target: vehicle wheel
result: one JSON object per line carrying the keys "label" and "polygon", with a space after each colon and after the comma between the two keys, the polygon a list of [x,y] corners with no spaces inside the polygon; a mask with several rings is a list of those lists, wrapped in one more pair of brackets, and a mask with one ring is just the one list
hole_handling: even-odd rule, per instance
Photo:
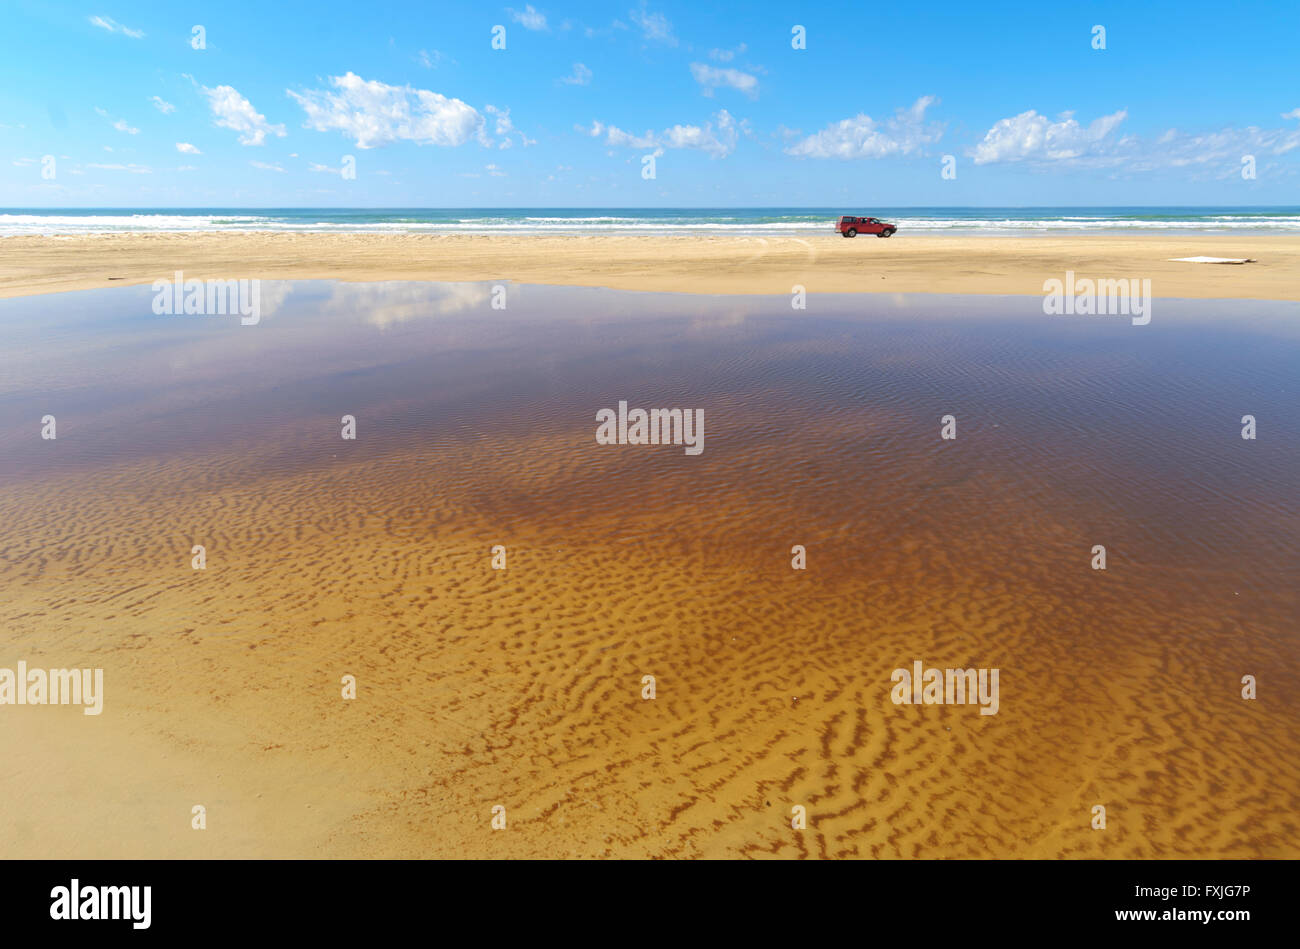
{"label": "vehicle wheel", "polygon": [[855,237],[857,233],[856,229],[850,228],[845,233],[845,237],[850,238]]}
{"label": "vehicle wheel", "polygon": [[878,237],[883,238],[888,238],[895,232],[892,230],[887,230],[889,229],[881,231]]}

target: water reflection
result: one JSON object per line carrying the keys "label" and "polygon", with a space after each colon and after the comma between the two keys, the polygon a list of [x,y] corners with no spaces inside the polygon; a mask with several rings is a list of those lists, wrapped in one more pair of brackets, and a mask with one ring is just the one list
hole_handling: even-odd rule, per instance
{"label": "water reflection", "polygon": [[[281,662],[315,676],[342,649],[429,662],[422,679],[392,673],[383,697],[396,719],[430,704],[422,683],[440,683],[438,710],[546,753],[546,764],[521,776],[492,754],[472,758],[447,794],[467,808],[481,786],[546,787],[608,772],[609,814],[637,813],[658,839],[710,838],[758,788],[791,787],[822,804],[820,832],[846,853],[1012,855],[1019,839],[1095,855],[1274,854],[1299,783],[1295,771],[1300,435],[1295,399],[1300,337],[1293,304],[1157,300],[1151,324],[1044,316],[1038,299],[813,295],[802,312],[783,298],[717,298],[510,285],[368,284],[309,282],[266,286],[260,325],[241,327],[238,317],[155,317],[147,286],[0,302],[0,539],[15,628],[45,640],[119,622],[110,576],[153,591],[199,536],[216,537],[228,578],[213,596],[203,636],[242,635],[253,645],[283,638]],[[1002,668],[1004,693],[996,722],[972,730],[888,705],[889,671],[917,660]],[[674,446],[596,445],[596,412],[619,403],[704,410],[708,448],[696,458]],[[668,716],[628,723],[621,685],[651,666],[665,676]],[[1147,837],[1088,837],[1086,810],[1097,798],[1145,811]],[[191,628],[192,593],[166,588],[131,617],[132,629]],[[707,779],[732,810],[684,811],[699,790],[699,748],[729,768]],[[419,721],[385,737],[338,735],[339,748],[401,748],[424,732]],[[1269,703],[1245,709],[1236,685],[1245,671],[1268,677]],[[1279,762],[1260,785],[1235,766],[1242,756]],[[158,642],[137,673],[189,660]],[[497,577],[485,564],[493,543],[511,549],[511,570]],[[678,772],[652,754],[621,755],[624,743],[671,750]],[[37,437],[44,413],[59,417],[56,443]],[[893,793],[912,804],[888,817],[875,809]],[[809,571],[789,569],[792,545],[808,548]],[[340,440],[341,416],[357,418],[357,441]],[[1109,551],[1105,573],[1088,567],[1096,544]],[[1245,414],[1258,419],[1258,440],[1239,437]],[[956,417],[957,440],[939,438],[942,416]],[[1218,837],[1226,813],[1246,836]]]}

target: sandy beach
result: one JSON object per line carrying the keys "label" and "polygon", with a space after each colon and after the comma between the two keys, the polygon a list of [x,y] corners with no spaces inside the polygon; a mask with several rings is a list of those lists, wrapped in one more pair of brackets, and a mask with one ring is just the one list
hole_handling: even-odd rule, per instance
{"label": "sandy beach", "polygon": [[[742,294],[788,294],[796,284],[810,292],[947,293],[1039,295],[1046,279],[1061,279],[1070,269],[1080,277],[1151,279],[1152,293],[1158,297],[1300,300],[1300,236],[1185,235],[955,236],[899,234],[887,241],[863,236],[849,241],[834,234],[805,237],[441,234],[340,234],[244,232],[204,233],[193,232],[61,237],[13,237],[0,239],[0,298],[152,282],[181,270],[189,278],[334,279],[348,281],[507,281],[648,291]],[[1257,262],[1239,266],[1175,262],[1170,259],[1191,256],[1251,258]]]}

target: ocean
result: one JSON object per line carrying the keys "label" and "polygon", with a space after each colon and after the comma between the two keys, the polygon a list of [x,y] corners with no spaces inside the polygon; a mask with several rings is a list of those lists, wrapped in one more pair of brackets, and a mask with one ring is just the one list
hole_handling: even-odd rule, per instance
{"label": "ocean", "polygon": [[1005,234],[1144,231],[1285,233],[1300,230],[1300,207],[899,207],[846,206],[835,208],[187,208],[0,209],[0,236],[89,234],[123,232],[238,231],[493,233],[672,233],[796,234],[829,233],[840,214],[872,215],[897,223],[904,233]]}

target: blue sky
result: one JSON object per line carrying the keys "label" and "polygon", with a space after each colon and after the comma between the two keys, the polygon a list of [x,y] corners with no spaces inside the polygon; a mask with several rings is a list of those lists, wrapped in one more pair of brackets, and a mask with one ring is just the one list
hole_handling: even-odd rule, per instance
{"label": "blue sky", "polygon": [[[4,5],[0,67],[0,206],[158,206],[890,206],[949,205],[1300,204],[1300,3],[858,3],[539,2],[513,5],[357,2],[142,2],[91,0],[89,5],[11,0]],[[641,177],[644,155],[655,155],[655,179]],[[794,26],[806,28],[806,49],[792,48]],[[1105,49],[1094,49],[1094,26],[1105,27]],[[1240,173],[1245,155],[1254,156],[1255,178]],[[505,49],[491,46],[497,25],[504,27]],[[205,49],[193,48],[195,26],[202,26]],[[945,155],[957,175],[942,177]]]}

